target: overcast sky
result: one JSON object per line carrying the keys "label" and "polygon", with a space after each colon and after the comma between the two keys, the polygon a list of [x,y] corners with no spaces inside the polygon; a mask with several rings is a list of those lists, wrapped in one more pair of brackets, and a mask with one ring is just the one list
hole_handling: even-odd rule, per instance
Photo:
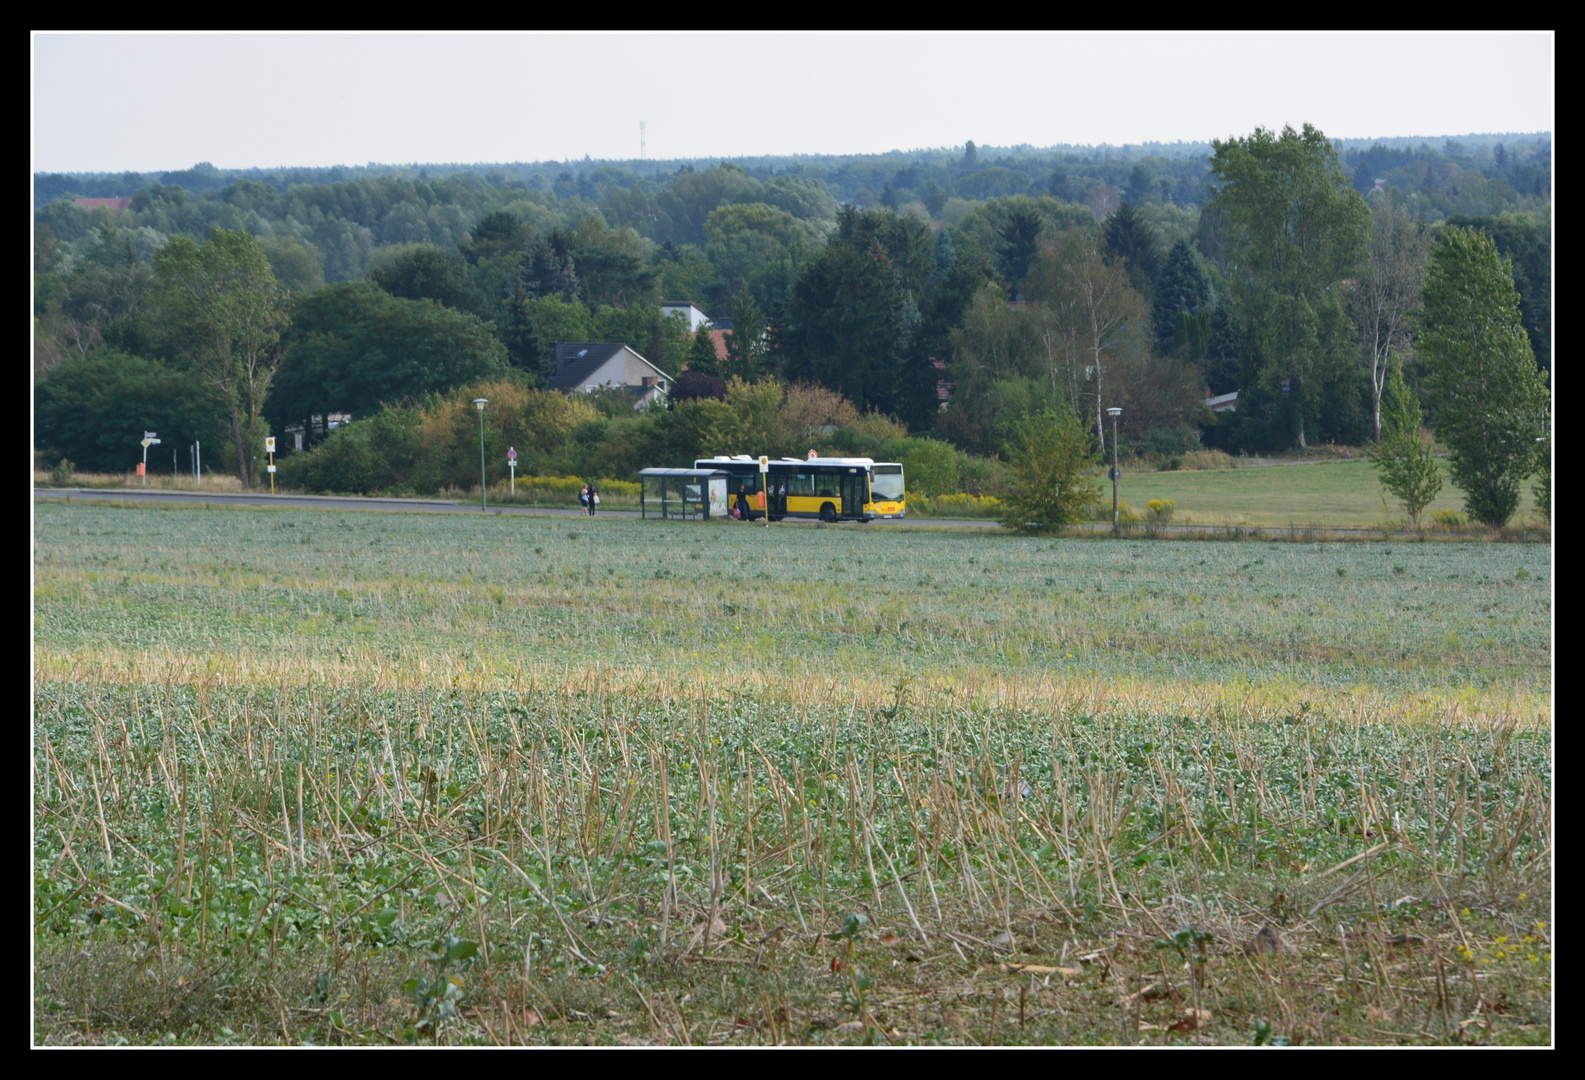
{"label": "overcast sky", "polygon": [[382,163],[460,163],[638,157],[640,120],[647,123],[647,157],[659,159],[773,154],[866,153],[978,143],[989,146],[1197,141],[1310,122],[1334,138],[1553,130],[1555,38],[1550,34],[1242,35],[1238,34],[652,35],[216,35],[35,33],[32,39],[32,163],[34,171],[152,171],[186,168],[202,160],[224,168]]}

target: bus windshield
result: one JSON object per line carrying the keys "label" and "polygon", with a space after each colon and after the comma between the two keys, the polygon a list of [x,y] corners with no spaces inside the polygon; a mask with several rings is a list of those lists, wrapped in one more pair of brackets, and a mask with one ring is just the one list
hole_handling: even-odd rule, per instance
{"label": "bus windshield", "polygon": [[874,467],[872,475],[872,502],[888,502],[901,501],[904,496],[904,484],[903,471],[900,465],[885,466],[879,465]]}

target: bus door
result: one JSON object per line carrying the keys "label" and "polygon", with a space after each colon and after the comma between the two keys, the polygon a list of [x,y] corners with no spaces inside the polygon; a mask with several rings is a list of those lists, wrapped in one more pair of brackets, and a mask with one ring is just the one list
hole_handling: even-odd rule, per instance
{"label": "bus door", "polygon": [[766,477],[767,485],[767,508],[773,520],[781,520],[787,512],[787,499],[791,469],[773,467]]}
{"label": "bus door", "polygon": [[839,509],[839,514],[848,517],[862,517],[867,485],[867,476],[864,471],[851,469],[841,475],[841,485],[840,489],[842,505]]}

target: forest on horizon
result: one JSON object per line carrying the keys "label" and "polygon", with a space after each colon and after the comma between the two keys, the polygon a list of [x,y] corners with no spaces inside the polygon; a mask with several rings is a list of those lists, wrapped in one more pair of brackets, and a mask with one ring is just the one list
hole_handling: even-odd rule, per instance
{"label": "forest on horizon", "polygon": [[[86,464],[121,460],[122,426],[216,439],[219,408],[183,376],[190,362],[156,270],[161,254],[177,240],[206,247],[216,235],[251,238],[283,299],[279,368],[250,410],[277,430],[340,410],[360,417],[485,379],[510,377],[543,389],[557,341],[625,341],[665,371],[715,378],[690,390],[724,402],[731,379],[821,387],[912,437],[943,440],[965,455],[998,456],[1017,417],[1060,405],[1092,414],[1101,391],[1125,405],[1124,438],[1165,453],[1210,444],[1254,451],[1312,440],[1369,441],[1375,400],[1357,353],[1364,315],[1323,296],[1322,362],[1300,384],[1259,343],[1257,311],[1232,302],[1250,268],[1230,226],[1217,155],[1237,140],[1128,147],[957,147],[930,151],[678,162],[632,161],[225,170],[205,164],[165,173],[35,175],[34,270],[36,417],[39,446]],[[1450,224],[1485,230],[1509,260],[1536,363],[1550,369],[1551,136],[1547,134],[1348,140],[1305,129],[1303,154],[1341,207],[1337,266],[1315,268],[1319,290],[1367,271],[1365,219],[1402,221],[1429,237]],[[628,418],[605,416],[554,453],[555,468],[584,470],[684,458],[704,435],[612,443]],[[661,300],[693,300],[730,331],[721,357],[660,313]],[[1110,288],[1109,326],[1079,355],[1074,297],[1100,283]],[[1239,414],[1214,418],[1199,404],[1203,394],[1243,390]],[[75,199],[131,198],[129,209],[79,206]],[[1419,387],[1412,346],[1399,350],[1407,379]],[[144,419],[118,420],[127,400],[145,401]]]}

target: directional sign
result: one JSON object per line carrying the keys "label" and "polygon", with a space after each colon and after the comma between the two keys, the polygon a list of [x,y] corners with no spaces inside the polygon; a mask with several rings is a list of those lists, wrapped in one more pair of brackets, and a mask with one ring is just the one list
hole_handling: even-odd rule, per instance
{"label": "directional sign", "polygon": [[267,453],[274,453],[276,448],[276,439],[273,437],[266,437],[265,441]]}

